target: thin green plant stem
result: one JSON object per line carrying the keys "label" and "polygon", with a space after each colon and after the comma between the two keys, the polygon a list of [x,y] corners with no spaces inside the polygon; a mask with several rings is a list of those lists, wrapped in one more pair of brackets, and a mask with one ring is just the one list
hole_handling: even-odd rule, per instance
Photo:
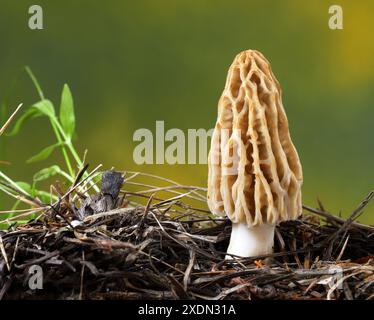
{"label": "thin green plant stem", "polygon": [[[36,78],[31,70],[27,65],[25,69],[32,81],[39,95],[40,99],[44,100],[45,98],[44,94]],[[75,174],[71,164],[70,161],[69,157],[67,153],[64,145],[62,145],[61,150],[62,148],[62,153],[65,161],[68,168],[69,174],[70,174],[73,179],[75,175]],[[57,119],[50,120],[54,132],[59,143],[64,143],[56,127],[56,123],[58,123]],[[66,141],[65,141],[66,144],[68,142]]]}
{"label": "thin green plant stem", "polygon": [[63,129],[58,121],[55,121],[55,124],[59,131],[59,132],[61,135],[66,144],[66,145],[69,149],[72,155],[77,163],[78,167],[82,167],[83,165],[83,163],[75,149],[71,142],[71,139],[67,138],[67,137]]}
{"label": "thin green plant stem", "polygon": [[[57,120],[55,120],[55,124],[59,131],[62,137],[75,160],[79,168],[81,168],[83,167],[83,163],[75,149],[72,143],[71,144],[71,139],[67,137],[63,129],[60,124]],[[101,191],[99,189],[94,182],[90,180],[89,183],[94,189],[97,192]],[[85,172],[83,176],[83,177],[87,177],[89,173]]]}
{"label": "thin green plant stem", "polygon": [[37,90],[38,93],[41,99],[43,100],[45,99],[44,94],[38,82],[30,68],[27,66],[25,66],[25,69],[32,81]]}
{"label": "thin green plant stem", "polygon": [[[66,163],[69,173],[72,178],[74,178],[75,174],[70,161],[68,154],[64,145],[61,146],[62,153]],[[51,125],[58,141],[59,143],[63,143],[67,145],[68,145],[68,142],[63,140],[60,135],[59,131],[56,125],[57,121],[55,122],[51,120]]]}
{"label": "thin green plant stem", "polygon": [[72,177],[67,173],[65,171],[61,170],[60,172],[59,170],[59,174],[64,177],[69,181],[72,183],[74,183],[75,179],[74,181],[74,177]]}

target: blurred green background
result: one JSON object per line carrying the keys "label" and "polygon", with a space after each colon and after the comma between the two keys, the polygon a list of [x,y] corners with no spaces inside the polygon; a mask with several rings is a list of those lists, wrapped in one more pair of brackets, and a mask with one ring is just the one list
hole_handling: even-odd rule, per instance
{"label": "blurred green background", "polygon": [[[90,165],[102,163],[108,168],[140,170],[165,176],[186,184],[206,185],[207,165],[151,165],[139,166],[133,163],[132,153],[136,143],[132,141],[133,131],[139,128],[148,128],[155,131],[155,120],[165,120],[166,129],[213,128],[216,119],[218,99],[224,86],[227,70],[238,51],[250,48],[260,50],[270,61],[283,90],[283,100],[290,123],[291,134],[302,161],[304,173],[303,203],[314,206],[318,196],[327,210],[348,215],[374,185],[374,36],[374,1],[278,1],[220,0],[200,1],[183,0],[113,1],[26,1],[1,0],[0,5],[0,99],[13,109],[20,102],[28,105],[38,100],[34,87],[21,68],[28,64],[37,76],[47,96],[58,105],[63,83],[68,83],[75,99],[78,138],[75,144],[81,153],[87,148]],[[10,165],[0,164],[0,169],[16,180],[30,181],[34,172],[61,159],[59,152],[45,162],[28,165],[24,161],[54,140],[52,131],[46,119],[38,119],[27,124],[17,137],[1,137],[0,159],[10,161]],[[44,10],[44,31],[28,29],[28,6],[38,3]],[[344,30],[330,30],[328,26],[328,7],[336,3],[343,7]],[[370,204],[360,221],[374,224],[374,206]],[[11,110],[2,109],[1,123]],[[4,209],[8,201],[2,196],[0,209]]]}

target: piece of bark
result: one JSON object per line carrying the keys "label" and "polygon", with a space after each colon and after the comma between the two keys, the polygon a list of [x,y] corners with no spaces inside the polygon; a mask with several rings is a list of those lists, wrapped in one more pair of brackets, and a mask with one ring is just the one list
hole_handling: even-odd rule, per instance
{"label": "piece of bark", "polygon": [[119,193],[122,186],[124,180],[122,174],[122,173],[114,171],[105,171],[102,176],[102,181],[101,192],[93,195],[85,199],[80,207],[77,212],[78,218],[83,219],[85,216],[108,211],[116,208],[118,200]]}

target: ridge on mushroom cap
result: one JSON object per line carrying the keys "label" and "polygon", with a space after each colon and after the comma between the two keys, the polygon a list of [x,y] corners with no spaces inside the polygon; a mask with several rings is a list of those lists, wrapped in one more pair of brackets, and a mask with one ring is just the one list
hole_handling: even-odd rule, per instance
{"label": "ridge on mushroom cap", "polygon": [[235,223],[247,221],[248,226],[260,225],[264,223],[273,223],[297,218],[302,213],[301,186],[303,181],[301,164],[296,150],[291,140],[288,127],[288,121],[282,103],[280,86],[271,69],[270,64],[260,52],[253,50],[247,50],[238,54],[229,69],[225,87],[218,104],[218,116],[212,138],[208,161],[209,170],[208,175],[208,206],[213,213],[221,215],[225,214]]}

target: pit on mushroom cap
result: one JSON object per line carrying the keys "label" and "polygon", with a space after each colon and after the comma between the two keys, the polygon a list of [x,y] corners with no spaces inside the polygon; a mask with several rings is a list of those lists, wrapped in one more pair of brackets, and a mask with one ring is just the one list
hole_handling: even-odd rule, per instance
{"label": "pit on mushroom cap", "polygon": [[233,225],[228,254],[246,257],[272,253],[275,225],[281,221],[296,219],[302,213],[301,190],[303,177],[299,157],[290,137],[287,118],[282,103],[280,85],[271,70],[270,64],[260,52],[253,50],[246,50],[236,56],[229,70],[224,90],[218,104],[218,116],[212,138],[208,162],[209,169],[208,178],[208,204],[211,211],[219,215],[227,214]]}

